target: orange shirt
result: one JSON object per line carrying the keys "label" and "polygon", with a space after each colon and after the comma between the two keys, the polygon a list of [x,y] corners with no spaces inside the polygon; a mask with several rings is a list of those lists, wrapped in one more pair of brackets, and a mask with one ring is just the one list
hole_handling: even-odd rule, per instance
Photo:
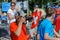
{"label": "orange shirt", "polygon": [[10,26],[11,38],[13,40],[28,40],[27,37],[26,27],[23,23],[22,28],[20,35],[21,36],[17,36],[13,33],[17,30],[18,26],[15,22],[14,22],[10,24]]}
{"label": "orange shirt", "polygon": [[60,16],[57,16],[56,20],[55,21],[56,29],[55,27],[56,32],[59,32],[60,28]]}

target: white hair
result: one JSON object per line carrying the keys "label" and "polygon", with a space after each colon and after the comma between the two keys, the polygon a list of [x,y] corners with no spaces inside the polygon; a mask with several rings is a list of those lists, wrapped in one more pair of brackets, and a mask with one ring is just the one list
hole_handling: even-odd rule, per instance
{"label": "white hair", "polygon": [[35,8],[34,13],[37,9],[39,13],[40,10],[42,12],[41,17],[45,17],[46,15],[46,11],[45,13],[44,9],[38,9],[40,8],[36,9]]}
{"label": "white hair", "polygon": [[45,13],[44,9],[39,9],[39,11],[42,11],[41,17],[45,17],[46,15],[46,11]]}

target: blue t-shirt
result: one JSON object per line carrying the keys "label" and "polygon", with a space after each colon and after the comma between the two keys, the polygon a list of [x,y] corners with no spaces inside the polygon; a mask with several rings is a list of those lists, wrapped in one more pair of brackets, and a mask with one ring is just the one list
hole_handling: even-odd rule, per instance
{"label": "blue t-shirt", "polygon": [[51,21],[47,20],[49,19],[44,19],[38,26],[37,33],[40,34],[40,40],[44,40],[44,33],[49,33],[47,34],[51,37],[54,37],[53,25],[52,25]]}

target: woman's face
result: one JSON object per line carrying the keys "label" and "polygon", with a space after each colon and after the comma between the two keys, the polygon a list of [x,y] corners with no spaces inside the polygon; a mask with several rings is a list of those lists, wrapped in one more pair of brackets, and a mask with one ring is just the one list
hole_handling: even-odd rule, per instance
{"label": "woman's face", "polygon": [[20,18],[21,17],[17,16],[15,17],[17,22],[19,22]]}
{"label": "woman's face", "polygon": [[13,10],[15,9],[15,5],[13,3],[11,6],[12,11]]}
{"label": "woman's face", "polygon": [[25,17],[20,16],[16,16],[17,23],[18,21],[19,23],[22,19],[23,22],[25,22]]}

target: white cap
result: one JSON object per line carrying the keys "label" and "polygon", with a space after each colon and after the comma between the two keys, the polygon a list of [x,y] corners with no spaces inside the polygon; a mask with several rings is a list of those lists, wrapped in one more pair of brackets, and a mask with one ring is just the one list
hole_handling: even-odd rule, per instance
{"label": "white cap", "polygon": [[26,13],[21,13],[20,16],[24,16],[22,17],[26,16]]}

